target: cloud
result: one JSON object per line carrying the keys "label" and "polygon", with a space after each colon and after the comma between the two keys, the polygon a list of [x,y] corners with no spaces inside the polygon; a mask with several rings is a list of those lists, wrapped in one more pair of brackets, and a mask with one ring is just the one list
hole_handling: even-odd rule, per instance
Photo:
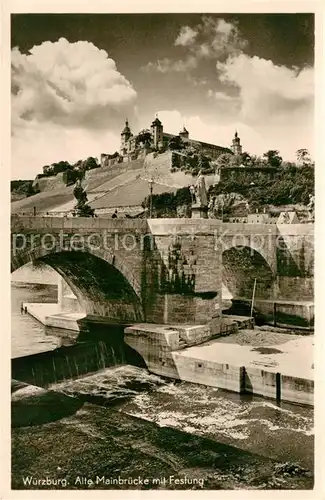
{"label": "cloud", "polygon": [[241,122],[237,122],[229,124],[208,121],[206,121],[197,115],[184,115],[178,110],[174,109],[172,110],[162,110],[158,112],[159,118],[163,124],[164,130],[169,133],[178,134],[184,125],[189,132],[190,138],[226,147],[230,147],[231,142],[236,128],[246,137],[250,136],[254,141],[259,140],[259,135],[252,129]]}
{"label": "cloud", "polygon": [[269,149],[278,149],[285,160],[291,161],[295,160],[295,151],[302,147],[306,147],[313,155],[313,135],[310,131],[310,125],[302,123],[292,123],[292,131],[286,122],[284,125],[269,123],[266,119],[263,124],[257,125],[252,125],[245,122],[238,116],[237,120],[228,124],[218,115],[214,121],[208,120],[196,115],[182,115],[178,110],[162,110],[158,112],[159,119],[161,120],[165,131],[174,134],[178,134],[184,124],[189,132],[190,138],[226,147],[230,147],[231,141],[237,128],[243,149],[251,154],[261,155]]}
{"label": "cloud", "polygon": [[219,58],[231,54],[240,53],[247,44],[247,41],[242,38],[236,23],[226,21],[222,18],[217,19],[207,16],[203,16],[201,24],[197,27],[199,35],[196,40],[196,43],[192,45],[192,51],[199,57]]}
{"label": "cloud", "polygon": [[192,70],[198,67],[199,62],[204,62],[204,59],[224,59],[230,54],[236,54],[240,53],[247,43],[240,35],[237,24],[225,21],[223,18],[216,19],[208,16],[203,16],[202,21],[193,28],[186,26],[182,26],[179,33],[174,41],[174,45],[184,47],[185,51],[183,60],[175,60],[167,58],[159,60],[155,62],[150,62],[143,68],[147,70],[153,70],[164,73],[176,71],[177,72]]}
{"label": "cloud", "polygon": [[130,83],[118,70],[114,60],[108,57],[107,52],[86,41],[71,43],[63,38],[53,43],[48,41],[33,47],[27,55],[20,52],[18,48],[12,49],[12,168],[14,176],[22,175],[26,178],[39,173],[42,166],[61,159],[68,160],[73,157],[82,158],[81,150],[90,155],[94,155],[90,148],[94,146],[93,131],[97,131],[99,137],[103,139],[108,135],[116,138],[125,116],[133,117],[137,93]]}
{"label": "cloud", "polygon": [[305,68],[299,71],[298,68],[290,68],[276,65],[270,60],[266,60],[256,56],[252,57],[245,54],[229,57],[225,63],[217,62],[217,69],[219,73],[219,78],[222,83],[232,85],[238,88],[241,102],[241,119],[253,124],[264,123],[286,123],[289,127],[295,120],[306,121],[311,125],[314,101],[314,68]]}
{"label": "cloud", "polygon": [[207,92],[207,96],[211,98],[213,98],[217,101],[222,102],[233,102],[238,98],[234,98],[234,97],[229,95],[222,92],[216,91],[209,89]]}
{"label": "cloud", "polygon": [[90,122],[99,127],[105,127],[110,120],[115,118],[120,108],[129,106],[136,100],[136,93],[132,86],[117,69],[115,63],[104,50],[100,50],[90,42],[82,41],[71,43],[62,38],[55,42],[44,42],[40,45],[32,48],[29,55],[22,54],[16,47],[12,52],[12,82],[14,90],[12,104],[14,119],[19,118],[26,120],[35,119],[40,122],[49,121],[64,125],[72,125]]}
{"label": "cloud", "polygon": [[47,123],[40,127],[34,123],[29,127],[22,129],[18,137],[13,137],[12,144],[12,162],[13,178],[32,178],[42,171],[42,166],[63,160],[68,161],[72,163],[90,156],[100,157],[101,152],[112,152],[119,148],[120,140],[119,135],[102,130],[93,131],[79,128],[62,128],[60,125]]}
{"label": "cloud", "polygon": [[25,127],[21,129],[19,135],[12,137],[12,179],[34,178],[37,174],[42,172],[42,167],[61,160],[65,160],[74,163],[80,159],[84,159],[90,156],[99,158],[101,153],[110,153],[119,149],[120,141],[119,135],[102,129],[93,131],[79,128],[69,128],[47,122],[41,126],[37,123],[31,122],[29,127]]}
{"label": "cloud", "polygon": [[191,45],[194,41],[198,33],[197,31],[188,26],[183,26],[181,29],[179,34],[174,43],[176,45],[184,46]]}
{"label": "cloud", "polygon": [[193,56],[189,56],[183,60],[174,60],[166,58],[159,60],[155,63],[150,62],[142,68],[147,71],[154,70],[158,72],[166,74],[171,72],[175,72],[177,73],[181,72],[185,72],[189,70],[197,68],[197,61]]}

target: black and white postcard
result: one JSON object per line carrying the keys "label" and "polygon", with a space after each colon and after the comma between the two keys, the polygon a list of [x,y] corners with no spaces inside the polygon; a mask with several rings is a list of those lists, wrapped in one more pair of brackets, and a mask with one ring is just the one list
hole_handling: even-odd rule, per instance
{"label": "black and white postcard", "polygon": [[290,495],[294,498],[323,498],[324,491],[319,454],[322,446],[322,328],[317,326],[323,311],[315,312],[316,265],[322,236],[317,224],[323,213],[315,212],[316,187],[321,187],[322,119],[322,14],[321,3],[219,3],[125,5],[40,2],[6,2],[3,12],[3,47],[4,157],[3,224],[8,226],[3,238],[3,351],[4,437],[3,498],[50,498],[55,493],[69,499],[87,491],[91,498],[102,495],[176,494],[247,495]]}

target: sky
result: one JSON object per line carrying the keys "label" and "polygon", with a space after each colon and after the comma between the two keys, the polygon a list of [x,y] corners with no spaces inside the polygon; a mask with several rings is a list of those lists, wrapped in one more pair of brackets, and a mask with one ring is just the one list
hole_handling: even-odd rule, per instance
{"label": "sky", "polygon": [[314,16],[310,14],[102,14],[14,14],[11,19],[12,111],[12,179],[31,179],[41,172],[43,166],[62,160],[73,162],[92,156],[99,158],[101,153],[112,153],[119,149],[121,131],[127,117],[133,133],[148,127],[157,114],[166,132],[177,133],[185,126],[191,138],[229,147],[235,131],[239,134],[244,151],[259,155],[270,149],[277,149],[285,160],[292,161],[298,148],[306,148],[314,154]]}

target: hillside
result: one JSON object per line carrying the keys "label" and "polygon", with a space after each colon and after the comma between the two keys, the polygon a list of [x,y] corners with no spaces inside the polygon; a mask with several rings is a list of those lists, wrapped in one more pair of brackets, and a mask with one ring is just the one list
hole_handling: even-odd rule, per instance
{"label": "hillside", "polygon": [[287,166],[283,165],[277,169],[272,173],[261,170],[256,172],[252,169],[243,169],[231,172],[231,175],[224,177],[221,171],[221,182],[211,190],[211,195],[218,195],[222,193],[237,193],[243,196],[253,208],[260,208],[266,205],[283,206],[300,204],[305,205],[309,204],[310,196],[314,195],[314,168],[310,166],[297,167],[294,165]]}
{"label": "hillside", "polygon": [[[155,157],[151,154],[147,155],[145,159],[140,159],[127,163],[118,164],[112,167],[102,167],[87,172],[84,184],[91,207],[97,210],[113,209],[115,207],[141,207],[142,203],[149,193],[149,179],[153,179],[153,194],[160,194],[166,192],[173,192],[180,188],[187,186],[195,182],[195,178],[181,171],[171,172],[172,160],[172,153],[168,151]],[[45,212],[68,212],[74,208],[76,201],[73,195],[74,185],[42,192],[23,200],[12,202],[12,213],[33,213],[33,207],[36,207],[36,213]],[[215,176],[206,176],[207,186],[212,185],[215,181]]]}
{"label": "hillside", "polygon": [[[99,213],[112,213],[116,207],[121,212],[125,212],[132,215],[141,212],[143,202],[150,193],[150,180],[152,180],[152,192],[154,197],[166,193],[174,193],[181,188],[187,187],[195,182],[196,177],[183,170],[173,168],[173,152],[168,151],[161,154],[150,153],[144,158],[111,166],[102,167],[87,171],[83,186],[87,193],[89,205]],[[298,168],[292,166],[279,168],[273,173],[248,169],[235,170],[225,177],[221,171],[221,175],[205,175],[206,184],[212,198],[221,194],[238,194],[246,200],[251,210],[262,208],[296,206],[302,205],[304,210],[314,192],[314,169],[309,167]],[[42,192],[24,199],[17,200],[12,203],[12,213],[33,213],[33,208],[36,207],[36,213],[59,212],[68,212],[74,209],[76,202],[73,193],[75,185]],[[170,199],[166,196],[167,206]],[[162,204],[162,199],[157,201]]]}
{"label": "hillside", "polygon": [[[54,189],[47,191],[47,190],[27,198],[15,201],[11,204],[11,209],[12,213],[33,213],[33,207],[35,207],[37,213],[54,211],[58,212],[63,211],[67,211],[73,208],[76,202],[76,201],[73,195],[74,185]],[[95,169],[86,173],[84,184],[86,190],[89,195],[88,198],[90,200],[96,197],[94,192],[91,196],[92,191],[122,174],[120,172],[125,173],[128,167],[135,170],[143,167],[143,161],[136,160],[132,166],[124,164],[117,166],[120,168],[112,167],[106,167]]]}

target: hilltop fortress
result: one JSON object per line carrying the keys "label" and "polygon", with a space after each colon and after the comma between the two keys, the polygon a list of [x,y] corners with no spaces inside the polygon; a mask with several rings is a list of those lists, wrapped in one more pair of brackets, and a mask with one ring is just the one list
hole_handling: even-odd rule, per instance
{"label": "hilltop fortress", "polygon": [[107,166],[122,162],[129,162],[145,156],[149,153],[154,152],[161,153],[169,149],[178,149],[178,144],[182,144],[187,148],[193,148],[198,150],[213,160],[217,158],[220,154],[227,153],[238,155],[242,155],[242,147],[237,131],[233,139],[231,148],[228,148],[205,142],[196,140],[189,137],[189,132],[184,126],[182,131],[177,135],[171,134],[164,131],[162,123],[157,116],[152,123],[150,129],[142,129],[138,134],[133,135],[127,119],[125,125],[121,133],[121,140],[120,151],[113,154],[101,154],[101,166]]}
{"label": "hilltop fortress", "polygon": [[[140,130],[137,134],[133,134],[127,119],[121,134],[120,149],[113,154],[102,154],[100,164],[86,171],[84,179],[89,203],[99,216],[108,215],[117,209],[122,214],[136,215],[143,212],[143,202],[150,192],[149,179],[152,183],[153,194],[171,193],[193,184],[200,164],[205,173],[207,185],[211,185],[221,178],[221,173],[215,169],[214,161],[222,154],[242,155],[242,147],[236,131],[230,148],[224,147],[190,138],[189,132],[185,127],[176,135],[165,132],[161,122],[157,116],[149,129]],[[50,174],[46,172],[37,176],[33,184],[39,193],[26,199],[19,200],[12,205],[13,212],[26,213],[40,213],[48,215],[54,212],[60,215],[73,212],[76,204],[73,193],[75,179],[79,169],[78,165],[69,168],[68,162],[62,162],[66,170]],[[225,176],[233,168],[222,168],[222,172]],[[45,171],[51,167],[44,167]]]}

